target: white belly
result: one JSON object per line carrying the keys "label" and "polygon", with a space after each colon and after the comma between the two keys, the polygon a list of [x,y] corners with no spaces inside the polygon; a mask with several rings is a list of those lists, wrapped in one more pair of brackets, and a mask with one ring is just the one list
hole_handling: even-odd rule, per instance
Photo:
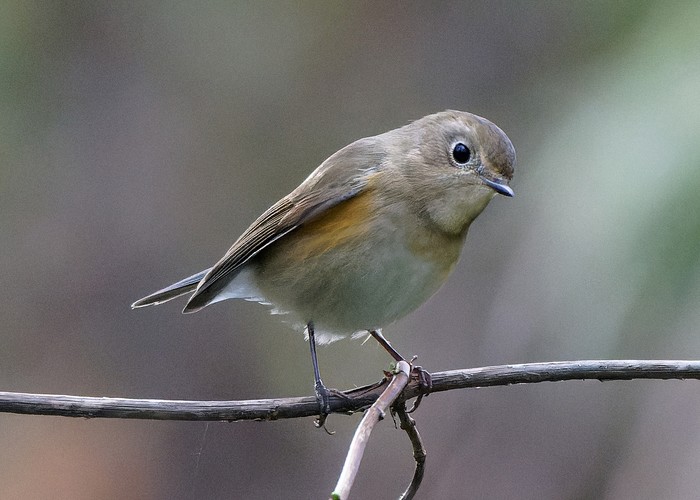
{"label": "white belly", "polygon": [[[381,328],[406,315],[427,300],[444,282],[457,260],[462,240],[456,242],[457,248],[447,253],[450,261],[432,259],[417,255],[407,247],[405,235],[398,239],[396,234],[384,233],[360,245],[349,244],[318,255],[309,256],[296,265],[290,265],[283,253],[284,247],[251,262],[252,272],[245,281],[254,283],[253,290],[259,290],[264,302],[272,303],[280,312],[290,312],[293,323],[302,326],[312,320],[321,339],[334,340],[361,330]],[[243,280],[235,279],[231,285]],[[441,249],[440,256],[447,252]]]}

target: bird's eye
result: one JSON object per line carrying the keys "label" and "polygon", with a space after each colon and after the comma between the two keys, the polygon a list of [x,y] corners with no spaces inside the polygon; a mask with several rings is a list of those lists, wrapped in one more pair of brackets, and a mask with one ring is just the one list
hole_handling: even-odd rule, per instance
{"label": "bird's eye", "polygon": [[455,161],[459,164],[466,164],[469,160],[471,156],[471,152],[469,148],[465,144],[461,143],[458,143],[454,146],[452,154]]}

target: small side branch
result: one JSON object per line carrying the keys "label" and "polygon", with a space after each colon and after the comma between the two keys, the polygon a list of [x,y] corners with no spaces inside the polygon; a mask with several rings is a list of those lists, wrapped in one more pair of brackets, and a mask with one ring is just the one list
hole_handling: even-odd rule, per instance
{"label": "small side branch", "polygon": [[[23,414],[92,418],[121,418],[204,421],[271,420],[317,416],[318,411],[316,397],[303,397],[232,401],[201,401],[91,397],[7,392],[0,392],[0,412]],[[691,379],[700,379],[700,361],[674,360],[593,360],[506,365],[437,372],[433,372],[431,393],[468,388],[572,380]],[[375,402],[386,386],[386,380],[379,383],[347,391],[346,398],[331,395],[331,412],[348,413],[364,410]],[[419,395],[421,390],[417,382],[411,381],[398,400],[407,400]]]}
{"label": "small side branch", "polygon": [[344,464],[336,486],[331,496],[331,500],[339,500],[347,498],[360,465],[365,448],[375,424],[384,418],[389,408],[402,392],[408,383],[411,369],[409,364],[402,360],[397,363],[396,371],[386,388],[371,407],[366,411],[354,435]]}
{"label": "small side branch", "polygon": [[400,424],[400,428],[406,432],[411,442],[413,450],[413,456],[416,463],[412,480],[408,487],[399,498],[399,500],[409,500],[413,499],[422,481],[424,473],[426,456],[427,456],[421,437],[417,429],[415,420],[406,412],[405,401],[395,405],[395,411],[399,418]]}
{"label": "small side branch", "polygon": [[[87,397],[0,392],[0,412],[90,418],[94,417],[205,421],[271,420],[315,416],[319,410],[316,397],[286,398],[240,401],[200,401]],[[431,393],[456,389],[567,380],[700,379],[700,361],[656,360],[647,361],[629,360],[596,361],[583,361],[539,363],[494,366],[432,373]],[[347,391],[344,397],[331,394],[330,407],[332,413],[350,413],[366,409],[375,404],[372,410],[366,413],[357,431],[332,498],[346,498],[355,476],[372,427],[392,404],[400,419],[402,427],[411,438],[416,464],[412,482],[400,498],[405,499],[413,498],[422,480],[425,461],[425,451],[414,422],[405,412],[405,402],[423,393],[418,381],[410,381],[410,367],[405,361],[398,363],[397,372],[389,383],[386,379],[375,384]]]}

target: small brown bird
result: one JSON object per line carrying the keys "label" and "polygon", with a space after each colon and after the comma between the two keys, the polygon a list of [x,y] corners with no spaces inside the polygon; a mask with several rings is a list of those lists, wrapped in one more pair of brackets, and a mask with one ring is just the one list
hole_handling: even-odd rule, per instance
{"label": "small brown bird", "polygon": [[315,341],[328,342],[359,332],[371,332],[397,360],[401,358],[381,336],[381,328],[408,314],[428,299],[443,284],[457,263],[469,226],[496,194],[514,196],[508,183],[513,178],[515,151],[506,134],[490,121],[467,112],[447,111],[430,115],[383,134],[358,140],[331,155],[298,187],[263,213],[235,242],[225,255],[211,268],[184,279],[135,302],[133,308],[163,303],[183,294],[192,293],[183,312],[195,312],[215,302],[237,297],[273,305],[273,312],[288,314],[291,323],[308,332],[313,358],[317,394],[323,415],[329,411],[327,390],[321,382],[315,355]]}

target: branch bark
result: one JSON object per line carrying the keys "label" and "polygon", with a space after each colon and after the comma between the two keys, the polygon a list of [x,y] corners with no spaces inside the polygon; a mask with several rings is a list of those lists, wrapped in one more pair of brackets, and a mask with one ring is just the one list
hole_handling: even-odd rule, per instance
{"label": "branch bark", "polygon": [[[0,412],[90,418],[119,418],[206,421],[271,420],[316,416],[319,411],[315,397],[303,397],[232,401],[201,401],[92,397],[4,392],[0,392]],[[590,360],[506,365],[447,371],[432,373],[432,393],[467,388],[571,380],[700,379],[700,361],[674,360]],[[350,413],[366,409],[373,404],[383,391],[387,380],[379,383],[347,391],[347,398],[331,395],[331,410],[336,413]],[[420,395],[417,381],[411,381],[397,400],[404,401]]]}
{"label": "branch bark", "polygon": [[[77,417],[127,418],[169,420],[209,420],[226,421],[249,420],[269,420],[315,416],[319,410],[316,397],[285,398],[241,401],[197,401],[68,396],[6,392],[0,392],[0,412]],[[695,379],[700,379],[700,361],[639,360],[613,360],[609,361],[581,361],[519,364],[437,372],[432,374],[432,393],[465,388],[570,380]],[[373,410],[366,413],[355,435],[342,472],[332,498],[346,498],[355,477],[371,429],[392,403],[401,421],[401,428],[405,430],[412,442],[416,466],[412,481],[400,498],[412,499],[422,480],[425,462],[425,450],[413,421],[405,412],[405,401],[421,394],[418,380],[406,383],[410,377],[407,363],[403,361],[398,364],[399,369],[390,382],[385,379],[375,384],[347,391],[343,397],[331,394],[331,412],[350,413],[373,406]]]}
{"label": "branch bark", "polygon": [[405,402],[400,402],[394,409],[400,420],[400,428],[406,432],[411,442],[413,450],[413,455],[415,462],[414,474],[409,485],[399,498],[399,500],[412,500],[421,484],[424,474],[426,458],[427,454],[420,435],[417,429],[416,422],[406,411]]}
{"label": "branch bark", "polygon": [[331,500],[345,500],[348,496],[361,462],[365,448],[375,424],[384,418],[388,409],[399,396],[409,382],[411,367],[406,361],[399,361],[395,372],[389,384],[372,406],[366,411],[354,435],[340,475],[335,488],[331,495]]}

